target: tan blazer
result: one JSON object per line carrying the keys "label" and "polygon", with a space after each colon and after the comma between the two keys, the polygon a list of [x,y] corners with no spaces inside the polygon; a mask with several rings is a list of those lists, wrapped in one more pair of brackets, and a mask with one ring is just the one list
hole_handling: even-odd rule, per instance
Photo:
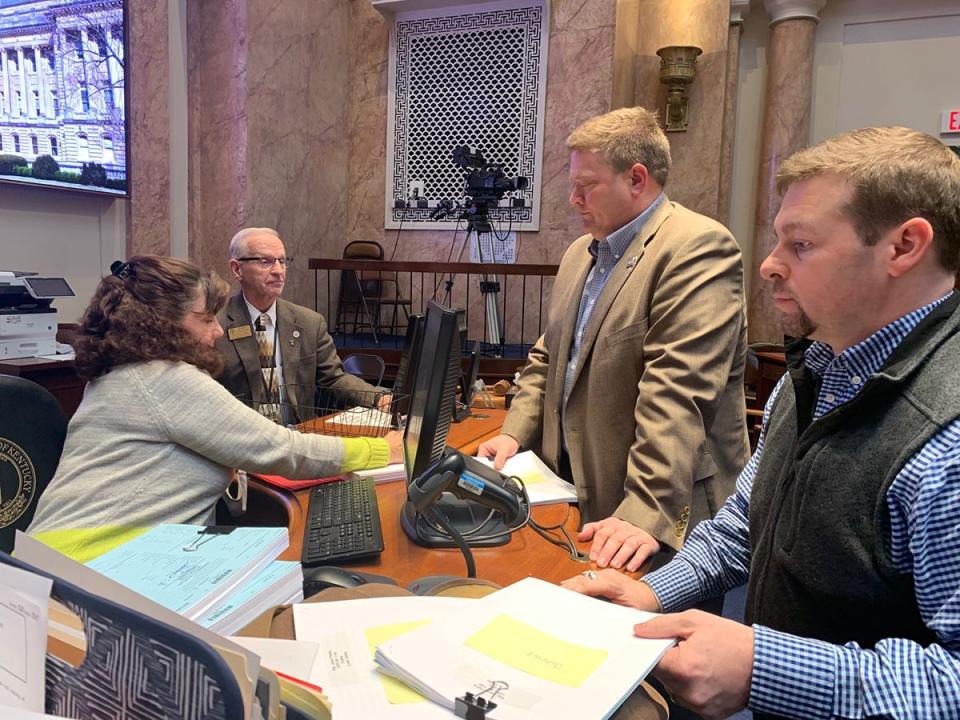
{"label": "tan blazer", "polygon": [[[328,330],[324,317],[310,309],[279,299],[277,303],[277,341],[280,345],[280,351],[285,397],[297,419],[303,420],[314,415],[306,410],[315,402],[313,396],[303,397],[306,388],[330,388],[343,393],[353,402],[367,401],[371,398],[365,394],[378,389],[357,377],[343,372],[342,364]],[[232,297],[218,317],[225,334],[215,343],[225,362],[224,371],[218,379],[230,392],[244,401],[265,402],[264,386],[260,368],[259,351],[248,309],[241,293]]]}
{"label": "tan blazer", "polygon": [[526,448],[536,449],[550,466],[558,469],[565,436],[582,518],[586,523],[614,515],[648,531],[666,547],[680,548],[690,525],[715,514],[734,487],[736,478],[749,457],[743,379],[746,350],[746,328],[740,248],[726,227],[667,200],[652,214],[617,265],[599,297],[583,337],[580,358],[564,414],[561,407],[564,377],[583,287],[591,267],[590,234],[577,239],[564,255],[553,287],[545,333],[531,350],[503,430]]}

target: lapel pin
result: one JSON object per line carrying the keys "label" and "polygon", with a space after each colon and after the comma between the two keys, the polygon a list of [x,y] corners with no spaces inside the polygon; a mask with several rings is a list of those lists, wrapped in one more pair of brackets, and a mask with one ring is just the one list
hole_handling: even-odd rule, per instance
{"label": "lapel pin", "polygon": [[635,255],[630,257],[627,261],[626,266],[628,268],[633,268],[637,263],[640,257]]}

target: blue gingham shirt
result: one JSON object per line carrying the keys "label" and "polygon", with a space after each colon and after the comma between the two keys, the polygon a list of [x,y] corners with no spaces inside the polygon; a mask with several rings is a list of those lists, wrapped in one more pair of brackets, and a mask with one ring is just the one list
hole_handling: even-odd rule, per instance
{"label": "blue gingham shirt", "polygon": [[653,202],[639,216],[601,240],[594,239],[588,249],[595,261],[586,280],[580,302],[577,321],[565,370],[563,394],[563,407],[565,407],[579,360],[583,336],[597,301],[615,266],[621,259],[643,226],[665,199],[662,191]]}
{"label": "blue gingham shirt", "polygon": [[[937,434],[907,462],[889,487],[886,500],[890,523],[888,539],[890,556],[899,571],[913,573],[917,603],[925,625],[937,634],[938,643],[925,648],[913,641],[893,638],[881,640],[869,651],[852,642],[842,646],[796,636],[755,624],[754,659],[749,705],[750,710],[798,718],[960,718],[960,420],[954,420]],[[750,564],[749,505],[752,485],[763,451],[764,435],[760,437],[758,447],[738,479],[736,491],[712,521],[699,523],[673,562],[643,578],[656,593],[664,611],[676,611],[747,582]],[[827,344],[815,343],[806,350],[805,363],[822,381],[814,414],[817,418],[854,398],[870,375],[877,372],[906,335],[946,297],[893,321],[862,342],[835,356]],[[787,376],[776,387],[765,409],[763,424],[766,428],[772,405]]]}

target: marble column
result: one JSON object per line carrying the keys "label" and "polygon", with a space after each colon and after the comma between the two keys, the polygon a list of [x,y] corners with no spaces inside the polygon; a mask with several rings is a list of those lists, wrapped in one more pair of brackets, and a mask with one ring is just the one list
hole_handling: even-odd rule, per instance
{"label": "marble column", "polygon": [[37,85],[39,101],[38,118],[43,118],[47,116],[46,107],[46,85],[44,81],[42,66],[42,59],[40,46],[33,46],[37,81]]}
{"label": "marble column", "polygon": [[18,61],[19,86],[20,98],[20,102],[18,102],[17,113],[19,117],[29,116],[29,104],[27,94],[25,63],[25,55],[22,47],[17,47]]}
{"label": "marble column", "polygon": [[725,225],[729,225],[730,205],[730,198],[733,170],[733,147],[735,132],[736,102],[739,77],[739,52],[744,20],[750,10],[750,0],[730,0],[730,23],[727,44],[726,81],[721,139],[720,172],[720,179],[718,201],[718,220]]}
{"label": "marble column", "polygon": [[[126,255],[151,254],[169,255],[171,251],[170,188],[169,65],[169,24],[167,0],[130,0],[129,30],[132,47],[136,48],[135,60],[136,66],[131,75],[129,129],[127,151],[130,155],[131,176],[128,180],[131,198],[126,204]],[[65,104],[65,114],[71,113]]]}
{"label": "marble column", "polygon": [[765,0],[765,6],[772,19],[767,58],[768,65],[758,178],[751,271],[753,280],[748,301],[749,337],[751,342],[781,342],[782,335],[777,312],[773,305],[768,284],[760,280],[759,268],[776,242],[772,225],[781,201],[775,187],[775,174],[781,160],[808,145],[809,141],[814,43],[819,11],[825,6],[827,0]]}
{"label": "marble column", "polygon": [[5,114],[12,117],[12,105],[13,101],[12,90],[12,86],[10,80],[10,67],[8,57],[8,52],[5,47],[0,50],[0,63],[2,63],[2,68],[4,76],[4,87],[5,107],[0,108],[0,114]]}

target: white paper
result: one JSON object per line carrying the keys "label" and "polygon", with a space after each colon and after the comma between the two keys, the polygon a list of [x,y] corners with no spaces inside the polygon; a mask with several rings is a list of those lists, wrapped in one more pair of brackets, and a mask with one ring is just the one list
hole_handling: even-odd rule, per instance
{"label": "white paper", "polygon": [[373,477],[375,484],[377,484],[402,480],[406,480],[406,471],[403,463],[394,463],[378,468],[360,470],[351,472],[350,477],[360,478]]}
{"label": "white paper", "polygon": [[435,619],[450,613],[463,613],[477,601],[472,599],[410,596],[299,604],[293,606],[297,639],[315,642],[320,647],[309,681],[322,687],[332,702],[338,720],[359,720],[380,719],[417,720],[424,718],[450,719],[450,713],[425,699],[407,704],[390,704],[381,677],[371,656],[366,631],[406,623]]}
{"label": "white paper", "polygon": [[[564,502],[569,503],[577,503],[577,496],[575,487],[558,476],[532,451],[528,450],[517,454],[507,460],[501,473],[507,476],[517,476],[524,482],[530,501],[531,505],[535,505]],[[493,468],[493,458],[478,457],[477,460]]]}
{"label": "white paper", "polygon": [[255,653],[260,657],[261,665],[272,670],[310,682],[311,673],[319,648],[318,643],[296,640],[236,636],[229,639]]}
{"label": "white paper", "polygon": [[0,564],[0,705],[28,711],[41,712],[45,709],[45,672],[48,618],[48,602],[52,585],[51,579],[8,565]]}
{"label": "white paper", "polygon": [[375,408],[353,407],[323,421],[332,425],[359,428],[392,429],[392,415]]}
{"label": "white paper", "polygon": [[[499,704],[487,717],[493,720],[512,720],[520,718],[576,718],[583,720],[610,717],[675,641],[636,639],[632,627],[654,615],[594,599],[530,577],[476,601],[470,610],[437,621],[378,646],[377,663],[422,688],[437,702],[452,709],[454,699],[469,690]],[[607,652],[604,660],[575,687],[532,675],[465,644],[472,636],[502,615],[556,639],[581,647]]]}

